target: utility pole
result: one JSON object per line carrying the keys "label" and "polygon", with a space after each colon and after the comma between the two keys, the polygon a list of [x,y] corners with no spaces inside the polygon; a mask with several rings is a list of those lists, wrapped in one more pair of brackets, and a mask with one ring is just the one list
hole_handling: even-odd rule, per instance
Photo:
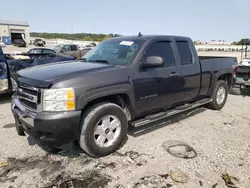
{"label": "utility pole", "polygon": [[95,19],[94,21],[94,35],[95,33]]}
{"label": "utility pole", "polygon": [[73,25],[71,23],[71,32],[73,35]]}

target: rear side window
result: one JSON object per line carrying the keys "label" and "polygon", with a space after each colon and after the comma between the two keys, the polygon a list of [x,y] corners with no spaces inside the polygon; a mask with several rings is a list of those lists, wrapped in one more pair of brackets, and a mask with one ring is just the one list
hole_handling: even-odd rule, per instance
{"label": "rear side window", "polygon": [[150,56],[158,56],[162,58],[163,58],[165,68],[166,67],[167,67],[175,65],[175,60],[173,50],[171,44],[171,42],[166,41],[160,41],[162,42],[157,42],[150,45],[150,46],[147,50],[145,55],[145,59]]}
{"label": "rear side window", "polygon": [[192,64],[193,62],[193,58],[191,50],[188,42],[186,41],[176,41],[176,43],[179,53],[181,61],[182,66],[183,65]]}
{"label": "rear side window", "polygon": [[75,45],[71,45],[71,51],[77,51],[77,46]]}

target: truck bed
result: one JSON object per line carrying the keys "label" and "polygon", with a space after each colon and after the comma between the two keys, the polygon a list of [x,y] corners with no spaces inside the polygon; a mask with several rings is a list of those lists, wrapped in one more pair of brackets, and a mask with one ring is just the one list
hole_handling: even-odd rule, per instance
{"label": "truck bed", "polygon": [[215,72],[216,73],[221,70],[226,70],[229,72],[233,73],[233,66],[237,65],[237,58],[235,57],[230,57],[212,56],[199,56],[201,67],[201,86],[200,95],[208,95],[211,90],[211,84],[212,84],[211,80],[213,80],[215,76]]}

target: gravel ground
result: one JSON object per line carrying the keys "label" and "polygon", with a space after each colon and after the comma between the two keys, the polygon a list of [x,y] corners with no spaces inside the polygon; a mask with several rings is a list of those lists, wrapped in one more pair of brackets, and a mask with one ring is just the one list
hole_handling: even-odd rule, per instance
{"label": "gravel ground", "polygon": [[[249,110],[250,101],[247,95],[243,96],[229,95],[228,100],[224,108],[220,111],[214,111],[203,108],[199,108],[193,111],[157,123],[157,124],[130,131],[125,144],[119,151],[107,157],[96,159],[88,157],[77,148],[70,145],[65,146],[61,150],[50,152],[30,137],[23,137],[17,136],[14,125],[14,121],[10,109],[9,96],[5,95],[0,97],[0,188],[14,187],[23,188],[31,187],[52,188],[53,186],[76,187],[133,187],[137,188],[148,187],[171,187],[190,188],[203,187],[207,188],[246,187],[250,185],[250,132],[249,127],[250,123]],[[232,186],[233,182],[236,186]]]}

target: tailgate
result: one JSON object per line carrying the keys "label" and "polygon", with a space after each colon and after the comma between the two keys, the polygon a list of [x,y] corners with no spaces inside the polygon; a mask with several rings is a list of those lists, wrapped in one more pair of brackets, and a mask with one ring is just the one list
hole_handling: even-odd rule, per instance
{"label": "tailgate", "polygon": [[235,71],[235,76],[237,80],[245,82],[250,81],[250,66],[241,66],[239,65]]}

